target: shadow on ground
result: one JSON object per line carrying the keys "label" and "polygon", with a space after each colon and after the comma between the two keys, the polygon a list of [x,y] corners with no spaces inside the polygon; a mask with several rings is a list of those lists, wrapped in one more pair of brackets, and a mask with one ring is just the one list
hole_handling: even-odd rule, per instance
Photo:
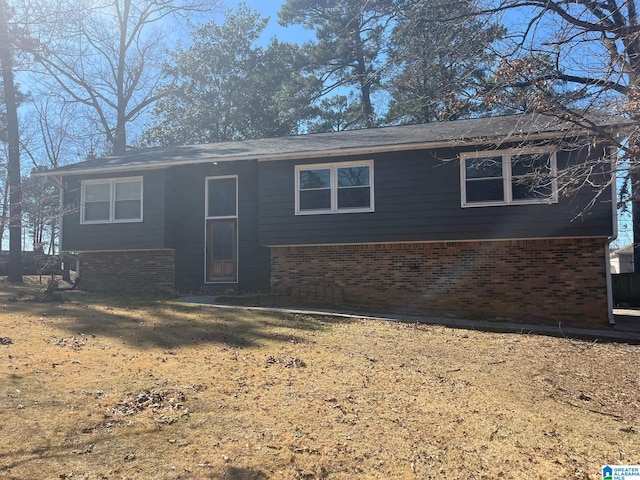
{"label": "shadow on ground", "polygon": [[73,335],[90,335],[111,337],[140,348],[160,347],[170,349],[188,345],[209,344],[220,344],[240,348],[254,347],[269,342],[306,342],[304,333],[328,329],[333,324],[350,322],[348,318],[316,315],[225,309],[207,306],[183,305],[162,300],[88,295],[81,295],[62,303],[31,305],[36,310],[35,314],[47,317],[54,326],[65,330]]}

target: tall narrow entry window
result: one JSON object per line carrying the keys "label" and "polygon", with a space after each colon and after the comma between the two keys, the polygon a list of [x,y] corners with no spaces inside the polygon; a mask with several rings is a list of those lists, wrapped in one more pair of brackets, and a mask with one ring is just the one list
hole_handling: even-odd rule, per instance
{"label": "tall narrow entry window", "polygon": [[238,237],[237,233],[238,227],[238,218],[237,177],[215,177],[206,179],[206,219],[205,244],[206,252],[205,283],[235,283],[238,279]]}

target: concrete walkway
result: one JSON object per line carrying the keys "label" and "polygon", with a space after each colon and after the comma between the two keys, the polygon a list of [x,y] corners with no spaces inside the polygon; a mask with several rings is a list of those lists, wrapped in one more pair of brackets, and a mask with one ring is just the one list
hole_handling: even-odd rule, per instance
{"label": "concrete walkway", "polygon": [[636,332],[640,332],[640,309],[634,309],[629,308],[625,309],[614,309],[614,318],[616,323],[615,328],[619,330]]}
{"label": "concrete walkway", "polygon": [[188,296],[175,299],[176,302],[193,305],[214,306],[218,308],[314,315],[329,315],[347,318],[361,318],[445,326],[455,328],[506,333],[535,334],[582,339],[592,341],[599,341],[640,344],[640,310],[614,310],[616,324],[610,328],[596,329],[556,326],[552,326],[471,320],[443,317],[431,317],[383,314],[371,314],[360,312],[326,309],[282,308],[242,306],[230,305],[218,303],[215,296]]}

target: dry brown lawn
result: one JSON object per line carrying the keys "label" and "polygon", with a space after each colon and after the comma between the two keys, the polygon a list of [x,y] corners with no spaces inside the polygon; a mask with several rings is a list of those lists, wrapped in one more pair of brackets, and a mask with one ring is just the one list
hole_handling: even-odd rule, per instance
{"label": "dry brown lawn", "polygon": [[0,477],[18,479],[367,479],[600,479],[601,464],[640,464],[640,347],[517,334],[502,334],[370,320],[252,312],[180,305],[156,300],[100,297],[69,291],[64,302],[42,303],[32,302],[33,283],[17,288],[0,281]]}

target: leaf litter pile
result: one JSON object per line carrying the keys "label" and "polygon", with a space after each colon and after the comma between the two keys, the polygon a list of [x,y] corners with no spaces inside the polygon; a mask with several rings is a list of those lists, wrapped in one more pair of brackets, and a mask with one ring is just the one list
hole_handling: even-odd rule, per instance
{"label": "leaf litter pile", "polygon": [[12,339],[0,345],[0,477],[18,479],[349,479],[353,478],[542,479],[601,479],[601,464],[640,464],[640,347],[520,334],[500,334],[380,321],[194,307],[149,300],[98,297],[76,292],[60,304],[8,303],[0,312],[0,337]]}

